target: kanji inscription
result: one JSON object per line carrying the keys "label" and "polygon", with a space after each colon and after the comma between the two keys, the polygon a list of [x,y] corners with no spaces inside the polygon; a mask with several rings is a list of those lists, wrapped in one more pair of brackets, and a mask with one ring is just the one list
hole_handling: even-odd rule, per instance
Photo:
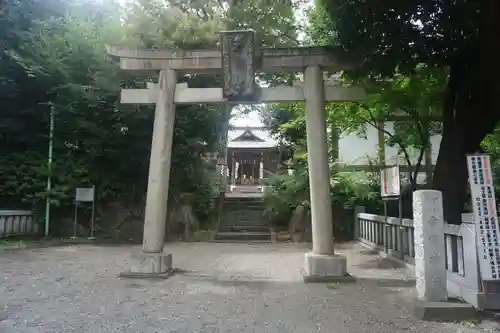
{"label": "kanji inscription", "polygon": [[242,30],[240,31],[232,31],[222,32],[221,37],[221,52],[224,82],[223,83],[223,96],[230,101],[250,101],[254,99],[256,89],[255,82],[254,31],[250,30]]}

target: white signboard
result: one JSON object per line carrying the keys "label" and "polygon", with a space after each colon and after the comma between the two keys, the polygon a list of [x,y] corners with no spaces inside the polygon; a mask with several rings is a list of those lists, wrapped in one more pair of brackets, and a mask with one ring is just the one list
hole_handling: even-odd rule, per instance
{"label": "white signboard", "polygon": [[95,188],[93,187],[91,188],[76,188],[75,200],[78,202],[93,202],[94,200],[94,196]]}
{"label": "white signboard", "polygon": [[400,177],[399,166],[395,166],[393,167],[389,167],[381,169],[381,196],[383,197],[396,196],[400,196]]}
{"label": "white signboard", "polygon": [[496,280],[500,280],[500,259],[499,226],[491,168],[490,159],[488,155],[467,155],[467,161],[471,196],[476,233],[476,241],[482,279],[486,281]]}

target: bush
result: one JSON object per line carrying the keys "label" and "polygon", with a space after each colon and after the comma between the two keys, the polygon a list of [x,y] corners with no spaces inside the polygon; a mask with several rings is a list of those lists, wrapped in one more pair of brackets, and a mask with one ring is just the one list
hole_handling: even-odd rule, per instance
{"label": "bush", "polygon": [[300,167],[292,175],[286,174],[280,174],[270,179],[270,183],[266,190],[264,197],[265,210],[264,215],[268,220],[270,225],[283,226],[283,227],[287,226],[294,209],[301,204],[309,205],[309,185],[307,169]]}
{"label": "bush", "polygon": [[332,189],[331,190],[331,197],[332,203],[340,206],[347,210],[351,210],[356,206],[377,207],[380,199],[379,186],[380,186],[379,179],[376,174],[367,172],[339,172],[334,174],[331,178]]}
{"label": "bush", "polygon": [[[307,167],[299,166],[292,175],[284,174],[279,175],[271,179],[270,184],[265,193],[264,199],[265,207],[265,215],[271,225],[287,227],[291,217],[295,208],[301,204],[310,207],[309,185],[308,172]],[[350,211],[357,205],[365,206],[369,208],[377,208],[380,196],[379,193],[379,181],[377,176],[373,173],[361,172],[334,172],[330,179],[331,189],[331,199],[332,205]],[[353,220],[349,219],[349,224]]]}

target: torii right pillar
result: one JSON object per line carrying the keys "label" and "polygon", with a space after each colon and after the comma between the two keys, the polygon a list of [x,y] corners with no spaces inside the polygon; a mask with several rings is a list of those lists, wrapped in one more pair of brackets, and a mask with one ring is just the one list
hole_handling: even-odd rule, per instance
{"label": "torii right pillar", "polygon": [[309,172],[312,227],[312,240],[313,244],[312,251],[305,254],[304,282],[323,282],[344,280],[349,278],[347,271],[347,262],[346,257],[334,254],[332,206],[330,196],[330,178],[328,154],[326,120],[325,111],[325,95],[323,75],[323,71],[319,66],[311,65],[305,68],[304,77],[304,87],[306,110],[307,149]]}

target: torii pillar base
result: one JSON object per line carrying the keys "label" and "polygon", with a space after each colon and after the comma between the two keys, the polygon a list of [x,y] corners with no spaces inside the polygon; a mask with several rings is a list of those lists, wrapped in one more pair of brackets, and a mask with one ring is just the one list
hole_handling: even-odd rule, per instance
{"label": "torii pillar base", "polygon": [[304,282],[308,283],[349,282],[356,282],[355,278],[348,274],[347,269],[347,260],[345,256],[337,255],[320,255],[309,252],[305,254],[305,262],[304,269],[302,272]]}
{"label": "torii pillar base", "polygon": [[172,265],[172,254],[163,252],[161,253],[147,253],[141,252],[132,255],[132,258],[130,264],[130,270],[125,272],[120,273],[119,277],[126,278],[149,279],[164,279],[170,277],[174,272]]}

